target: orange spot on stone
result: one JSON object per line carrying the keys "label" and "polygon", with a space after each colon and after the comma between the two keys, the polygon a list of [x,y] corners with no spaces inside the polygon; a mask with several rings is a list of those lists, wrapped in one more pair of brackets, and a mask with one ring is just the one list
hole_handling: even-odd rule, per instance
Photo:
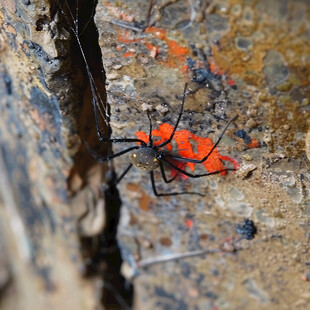
{"label": "orange spot on stone", "polygon": [[124,54],[123,52],[123,57],[127,58],[125,57],[131,57],[135,55],[135,53],[133,52],[125,52]]}
{"label": "orange spot on stone", "polygon": [[188,229],[192,229],[194,224],[193,221],[194,220],[189,219],[187,220],[186,221],[186,226]]}
{"label": "orange spot on stone", "polygon": [[188,66],[187,65],[183,65],[181,68],[181,72],[184,73],[186,73],[188,70]]}
{"label": "orange spot on stone", "polygon": [[176,56],[184,56],[189,53],[189,49],[185,47],[180,46],[176,41],[166,39],[166,42],[169,48],[168,53],[169,53]]}
{"label": "orange spot on stone", "polygon": [[235,85],[235,81],[231,80],[227,80],[227,84],[231,86]]}
{"label": "orange spot on stone", "polygon": [[161,28],[153,27],[148,27],[145,29],[145,33],[150,33],[155,34],[153,35],[159,39],[164,41],[166,38],[166,30]]}
{"label": "orange spot on stone", "polygon": [[[166,61],[162,61],[167,66],[173,68],[178,67],[181,63],[185,61],[185,57],[189,52],[189,48],[182,46],[175,41],[167,38],[166,31],[167,30],[155,27],[147,27],[144,32],[153,34],[157,38],[165,42],[168,48]],[[155,58],[159,52],[159,48],[146,40],[146,39],[135,38],[131,37],[128,30],[123,31],[119,29],[118,42],[126,44],[135,43],[139,42],[148,48],[151,52],[150,56]]]}
{"label": "orange spot on stone", "polygon": [[121,13],[121,14],[120,16],[122,20],[129,22],[133,22],[135,19],[136,18],[132,15],[129,15],[125,13]]}
{"label": "orange spot on stone", "polygon": [[250,144],[248,144],[249,149],[250,148],[256,148],[260,145],[259,144],[258,140],[254,139],[253,138]]}
{"label": "orange spot on stone", "polygon": [[119,33],[118,37],[118,41],[122,43],[128,44],[131,43],[136,43],[142,41],[139,39],[132,38],[129,36],[129,32],[130,31],[126,30],[122,33]]}
{"label": "orange spot on stone", "polygon": [[159,54],[159,50],[158,46],[154,46],[153,44],[146,42],[144,42],[144,45],[149,49],[151,53],[150,54],[151,57],[154,58]]}

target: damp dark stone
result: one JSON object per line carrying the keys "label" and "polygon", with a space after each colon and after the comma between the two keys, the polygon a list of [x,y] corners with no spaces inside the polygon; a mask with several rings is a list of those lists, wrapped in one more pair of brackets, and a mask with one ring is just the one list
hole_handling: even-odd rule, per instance
{"label": "damp dark stone", "polygon": [[3,81],[5,85],[6,91],[8,95],[12,95],[12,82],[10,76],[6,73],[4,74],[3,75]]}
{"label": "damp dark stone", "polygon": [[206,25],[208,33],[219,32],[223,31],[227,31],[229,29],[229,25],[227,20],[226,18],[216,14],[210,14],[212,15],[208,15],[206,19]]}
{"label": "damp dark stone", "polygon": [[36,22],[36,31],[42,31],[44,29],[44,25],[48,24],[48,21],[47,16],[43,16],[45,17],[39,18]]}
{"label": "damp dark stone", "polygon": [[272,86],[276,86],[277,84],[282,83],[288,78],[290,72],[288,67],[286,66],[283,55],[277,51],[273,50],[269,50],[267,53],[266,57],[264,59],[264,65],[263,72],[265,76],[267,83]]}
{"label": "damp dark stone", "polygon": [[242,224],[237,224],[236,227],[236,233],[241,235],[241,236],[247,240],[252,240],[257,232],[257,228],[255,226],[253,221],[245,218]]}
{"label": "damp dark stone", "polygon": [[237,37],[235,41],[236,47],[237,49],[243,51],[248,51],[253,45],[253,43],[251,39],[243,37],[238,37],[238,39]]}
{"label": "damp dark stone", "polygon": [[243,130],[239,130],[234,133],[237,137],[242,138],[244,138],[246,136],[246,132]]}
{"label": "damp dark stone", "polygon": [[246,135],[243,139],[245,144],[250,144],[252,142],[252,138],[250,136]]}
{"label": "damp dark stone", "polygon": [[246,144],[250,144],[252,142],[252,138],[248,135],[247,134],[244,130],[237,130],[234,134],[238,137],[243,139],[244,143]]}

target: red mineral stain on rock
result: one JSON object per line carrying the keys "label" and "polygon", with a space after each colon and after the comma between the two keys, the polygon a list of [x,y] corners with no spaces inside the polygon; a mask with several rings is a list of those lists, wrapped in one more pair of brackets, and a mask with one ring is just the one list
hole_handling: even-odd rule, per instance
{"label": "red mineral stain on rock", "polygon": [[[239,165],[233,158],[226,156],[220,154],[217,148],[212,148],[214,147],[213,141],[209,138],[199,137],[192,133],[187,130],[177,130],[174,135],[173,139],[177,143],[178,147],[178,152],[180,156],[187,158],[196,159],[200,160],[209,154],[209,156],[208,159],[201,163],[209,173],[219,171],[225,169],[223,161],[227,161],[233,164],[234,168],[238,170]],[[173,126],[167,123],[165,123],[160,125],[158,129],[152,130],[152,136],[156,136],[161,138],[159,140],[154,142],[156,146],[168,140],[173,130]],[[193,171],[194,171],[196,163],[183,162],[169,159],[170,162],[176,165],[183,170],[187,166]],[[146,143],[150,142],[147,134],[143,131],[139,131],[135,133],[137,138],[142,140]],[[190,140],[194,140],[197,144],[197,153],[194,152]],[[172,178],[177,173],[173,168],[171,174]],[[170,142],[167,146],[168,151],[171,151],[172,148]],[[219,174],[224,175],[227,173],[224,171]],[[185,179],[188,178],[184,175],[180,175]],[[211,154],[208,153],[213,149],[213,150]]]}

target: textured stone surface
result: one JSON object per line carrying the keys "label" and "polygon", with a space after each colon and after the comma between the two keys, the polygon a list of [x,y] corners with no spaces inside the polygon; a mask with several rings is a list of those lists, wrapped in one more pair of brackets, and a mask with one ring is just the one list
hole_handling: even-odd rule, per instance
{"label": "textured stone surface", "polygon": [[[215,139],[227,120],[237,113],[239,117],[230,127],[219,146],[220,153],[232,157],[240,163],[240,171],[223,177],[219,175],[200,179],[179,180],[166,185],[160,180],[160,175],[155,173],[159,191],[196,190],[205,194],[204,198],[194,196],[154,197],[148,173],[133,168],[118,187],[123,204],[121,224],[117,233],[126,260],[133,258],[143,259],[206,248],[217,248],[226,240],[237,238],[235,227],[245,216],[253,220],[259,231],[254,240],[240,242],[246,249],[235,254],[215,254],[175,261],[142,269],[134,280],[136,309],[279,309],[306,308],[309,288],[301,276],[309,271],[309,217],[310,185],[309,162],[305,153],[305,135],[309,126],[309,70],[310,66],[309,29],[310,8],[307,1],[214,1],[210,2],[190,1],[156,1],[150,19],[150,27],[143,32],[135,31],[114,22],[142,22],[146,19],[147,1],[124,1],[99,1],[96,18],[108,85],[108,100],[111,106],[111,124],[114,137],[133,137],[134,132],[142,130],[148,133],[148,122],[146,111],[150,110],[154,128],[163,123],[174,124],[179,110],[184,82],[190,82],[189,87],[193,90],[197,88],[185,57],[197,60],[203,69],[202,49],[213,72],[205,84],[209,84],[186,98],[185,111],[179,129],[186,129],[199,136]],[[129,162],[129,154],[113,160],[119,175]],[[128,146],[113,145],[115,152]],[[235,135],[236,130],[242,130],[245,135]],[[158,105],[165,109],[161,114]]]}
{"label": "textured stone surface", "polygon": [[[69,188],[68,179],[74,164],[73,158],[80,146],[77,117],[81,105],[75,105],[78,97],[69,72],[70,62],[68,58],[70,51],[69,33],[60,24],[54,6],[47,1],[19,1],[7,0],[0,3],[0,143],[0,231],[0,250],[1,254],[0,267],[0,295],[2,309],[91,309],[99,301],[91,296],[94,290],[92,284],[82,279],[84,269],[82,264],[76,212],[69,203],[70,196],[79,191],[82,185]],[[80,204],[85,206],[87,199],[80,198]]]}
{"label": "textured stone surface", "polygon": [[[310,6],[307,1],[249,1],[245,0],[201,1],[154,1],[148,27],[142,32],[141,24],[146,18],[148,0],[99,1],[95,15],[106,78],[103,79],[97,50],[91,44],[98,41],[94,30],[90,33],[92,6],[88,2],[77,10],[87,58],[98,89],[103,90],[106,81],[107,97],[110,107],[110,124],[113,137],[134,137],[135,131],[149,131],[148,111],[155,130],[164,123],[175,124],[180,106],[185,82],[193,92],[186,97],[184,114],[179,128],[199,137],[215,140],[229,119],[237,114],[239,118],[231,124],[218,147],[219,155],[233,157],[240,165],[240,169],[234,173],[197,179],[178,179],[169,184],[164,184],[157,170],[155,175],[158,191],[167,192],[185,190],[202,192],[206,197],[192,196],[154,197],[148,172],[133,168],[118,186],[119,194],[111,184],[102,186],[105,196],[100,191],[101,182],[115,169],[119,176],[129,163],[130,153],[100,166],[90,156],[80,141],[86,141],[104,156],[109,150],[109,145],[98,142],[91,103],[91,97],[83,60],[70,52],[69,39],[75,40],[69,25],[74,22],[60,11],[38,2],[5,0],[1,6],[0,59],[0,93],[1,197],[0,251],[6,255],[0,259],[0,292],[6,309],[49,309],[91,309],[105,305],[107,309],[126,308],[130,301],[131,288],[120,275],[120,250],[124,261],[122,270],[125,276],[132,276],[134,309],[306,309],[309,302],[309,231],[310,201],[309,144],[309,70],[310,66],[309,35]],[[245,217],[252,219],[257,229],[256,238],[233,245],[231,241],[241,237],[235,226],[242,224]],[[204,255],[148,265],[148,259],[209,249]],[[123,204],[118,232],[119,249],[115,240],[121,199]],[[11,219],[20,220],[24,230],[14,231]],[[112,144],[114,153],[129,145]],[[173,152],[183,151],[173,142]],[[194,150],[200,146],[191,140]],[[194,171],[206,171],[202,165]],[[104,120],[99,124],[106,129]]]}

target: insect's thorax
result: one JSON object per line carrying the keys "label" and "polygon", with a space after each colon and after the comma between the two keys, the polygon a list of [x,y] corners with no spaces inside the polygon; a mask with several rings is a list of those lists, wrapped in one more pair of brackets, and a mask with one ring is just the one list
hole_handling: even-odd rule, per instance
{"label": "insect's thorax", "polygon": [[145,147],[140,149],[139,149],[132,154],[131,156],[131,160],[132,164],[141,169],[149,171],[153,171],[155,169],[159,166],[159,162],[157,158],[156,159],[157,153],[155,150],[150,147]]}

